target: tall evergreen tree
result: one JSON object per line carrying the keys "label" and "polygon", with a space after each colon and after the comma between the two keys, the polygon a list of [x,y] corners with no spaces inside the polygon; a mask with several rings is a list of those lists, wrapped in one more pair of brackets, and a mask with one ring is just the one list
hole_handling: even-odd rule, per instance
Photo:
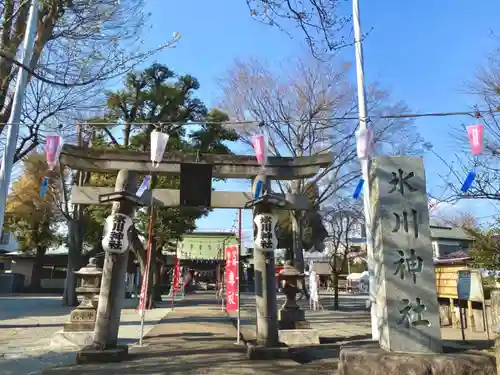
{"label": "tall evergreen tree", "polygon": [[[120,137],[112,127],[94,127],[97,144],[102,147],[123,148],[141,151],[150,151],[150,134],[158,126],[170,136],[166,152],[230,154],[230,150],[226,143],[236,141],[238,137],[234,130],[224,128],[223,123],[229,119],[226,114],[217,110],[208,111],[203,102],[194,95],[200,86],[198,81],[190,75],[178,76],[166,66],[159,64],[155,64],[141,72],[127,75],[123,89],[108,93],[106,116],[98,122],[107,121],[111,124],[123,123],[123,131]],[[209,209],[181,208],[160,208],[156,210],[154,224],[154,247],[152,259],[160,258],[162,250],[173,248],[176,242],[181,239],[183,234],[194,230],[196,220],[208,214]],[[151,185],[155,188],[179,189],[179,178],[170,176],[153,176]],[[151,214],[149,209],[138,214],[136,245],[140,245],[139,236],[146,237],[147,227],[147,217]],[[109,213],[109,208],[90,207],[88,216],[94,224],[101,223]],[[101,186],[113,186],[115,176],[95,174],[92,178],[92,182]],[[134,246],[134,250],[143,271],[145,264],[145,252],[142,246]],[[160,265],[155,263],[152,269],[153,275],[150,279],[153,284],[157,285],[160,277]],[[207,122],[203,125],[188,127],[186,121]],[[99,246],[101,232],[97,232],[92,240]]]}

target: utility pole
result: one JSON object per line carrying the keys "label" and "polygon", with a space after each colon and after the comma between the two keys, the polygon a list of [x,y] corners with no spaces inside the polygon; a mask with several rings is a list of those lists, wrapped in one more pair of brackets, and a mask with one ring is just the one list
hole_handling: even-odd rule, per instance
{"label": "utility pole", "polygon": [[[371,315],[372,339],[379,341],[378,323],[375,296],[374,290],[376,277],[375,272],[374,251],[372,233],[372,223],[370,199],[371,188],[370,175],[371,162],[369,158],[365,160],[361,160],[362,176],[364,180],[364,188],[363,197],[366,232],[366,243],[370,290],[369,292]],[[364,73],[364,65],[361,30],[360,23],[361,25],[359,6],[359,0],[352,0],[354,39],[356,66],[357,88],[358,99],[359,129],[362,130],[368,128],[367,119],[367,112]]]}
{"label": "utility pole", "polygon": [[[19,66],[15,91],[13,99],[11,112],[7,127],[6,145],[3,154],[3,161],[0,168],[0,237],[3,231],[3,227],[6,204],[16,149],[17,145],[22,107],[28,80],[28,72],[23,68]],[[38,14],[38,8],[39,0],[32,0],[31,2],[23,45],[23,49],[21,61],[24,66],[30,66],[36,33]]]}

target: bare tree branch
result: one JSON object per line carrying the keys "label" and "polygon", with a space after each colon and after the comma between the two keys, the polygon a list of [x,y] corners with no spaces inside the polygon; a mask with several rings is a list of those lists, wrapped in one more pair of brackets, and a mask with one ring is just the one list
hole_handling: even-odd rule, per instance
{"label": "bare tree branch", "polygon": [[[475,109],[486,106],[490,112],[478,113],[474,122],[463,124],[453,129],[451,134],[458,149],[452,162],[434,153],[445,165],[447,172],[441,176],[446,183],[443,187],[444,195],[442,199],[450,202],[462,199],[476,199],[492,201],[499,210],[500,192],[500,115],[497,111],[500,109],[500,38],[495,37],[499,46],[489,55],[485,64],[477,70],[475,77],[466,83],[466,93],[477,97],[479,102]],[[476,156],[471,155],[470,144],[467,133],[466,125],[482,124],[484,128],[484,135],[483,154]],[[473,184],[466,193],[461,191],[461,187],[469,171],[476,171],[476,176]]]}
{"label": "bare tree branch", "polygon": [[351,21],[351,16],[344,16],[340,15],[340,0],[246,0],[249,9],[252,17],[260,22],[273,27],[276,27],[290,36],[289,28],[298,29],[302,34],[313,56],[321,59],[323,55],[333,52],[347,46],[351,45],[351,42],[347,42],[342,32],[346,29],[351,30],[348,26]]}
{"label": "bare tree branch", "polygon": [[[360,167],[357,160],[355,134],[358,122],[350,119],[357,109],[355,91],[349,82],[347,76],[350,64],[325,63],[309,58],[295,60],[278,71],[271,70],[258,61],[252,60],[245,62],[236,60],[234,64],[219,81],[223,94],[221,106],[234,120],[264,122],[269,132],[269,145],[271,153],[278,156],[309,156],[329,152],[333,154],[332,165],[310,180],[297,181],[292,185],[286,182],[280,182],[282,191],[304,193],[318,184],[320,193],[315,205],[320,206],[336,196],[350,194],[354,185],[360,177]],[[370,85],[368,89],[368,99],[369,113],[375,117],[369,124],[373,127],[376,152],[383,154],[406,155],[420,152],[422,141],[410,119],[379,119],[379,116],[389,113],[403,113],[409,111],[402,102],[392,104],[389,93],[378,89],[377,85]],[[261,133],[261,129],[255,125],[235,128],[241,136],[244,143],[250,147],[252,136]]]}
{"label": "bare tree branch", "polygon": [[462,212],[454,215],[450,215],[445,213],[439,213],[433,216],[433,221],[435,224],[440,225],[470,229],[474,229],[479,228],[479,222],[475,216],[466,212]]}
{"label": "bare tree branch", "polygon": [[[355,235],[355,231],[363,227],[363,220],[362,207],[359,201],[355,201],[348,199],[343,199],[338,201],[323,210],[323,220],[328,229],[329,235],[325,242],[332,274],[334,293],[334,309],[338,309],[339,275],[353,256],[350,255],[360,256],[359,252],[354,252],[351,241]],[[362,237],[361,232],[357,236]]]}
{"label": "bare tree branch", "polygon": [[[35,78],[47,84],[68,88],[92,85],[97,82],[108,80],[129,71],[155,53],[173,44],[180,38],[176,33],[171,41],[156,48],[144,50],[141,45],[148,16],[143,12],[144,0],[98,0],[90,2],[86,0],[62,0],[60,1],[44,1],[40,10],[35,40],[35,48],[29,65],[21,66],[30,73],[30,79]],[[2,132],[11,110],[12,91],[17,73],[16,67],[23,65],[17,60],[26,29],[29,1],[15,1],[4,2],[0,35],[0,132]]]}
{"label": "bare tree branch", "polygon": [[15,56],[0,50],[0,57],[10,61],[14,65],[20,67],[30,73],[30,75],[47,84],[57,86],[68,88],[86,86],[99,81],[109,80],[120,76],[132,70],[137,66],[145,61],[150,57],[158,52],[167,48],[175,48],[174,44],[180,39],[180,34],[176,34],[174,38],[166,43],[156,48],[137,55],[136,54],[123,61],[123,64],[127,64],[125,69],[116,70],[116,66],[107,70],[101,70],[98,74],[90,79],[72,82],[58,81],[47,78],[43,75],[38,73],[33,69],[16,60]]}

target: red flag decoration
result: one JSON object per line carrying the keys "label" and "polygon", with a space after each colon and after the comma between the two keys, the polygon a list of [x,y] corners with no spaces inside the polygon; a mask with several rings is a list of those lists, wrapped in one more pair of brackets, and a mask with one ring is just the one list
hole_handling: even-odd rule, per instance
{"label": "red flag decoration", "polygon": [[176,292],[180,291],[179,283],[180,275],[180,259],[178,258],[176,258],[176,262],[174,267],[173,280],[173,291]]}
{"label": "red flag decoration", "polygon": [[144,316],[146,305],[148,289],[148,285],[149,273],[151,261],[151,241],[148,241],[147,255],[146,259],[146,263],[144,273],[142,280],[141,290],[140,295],[139,302],[138,311],[141,316]]}
{"label": "red flag decoration", "polygon": [[226,263],[225,272],[226,294],[226,312],[233,312],[239,310],[239,277],[238,273],[239,265],[239,247],[236,245],[226,248]]}
{"label": "red flag decoration", "polygon": [[57,164],[57,159],[59,155],[60,137],[56,135],[51,135],[53,136],[47,136],[46,139],[46,150],[45,148],[46,161],[49,167],[49,170],[53,170]]}
{"label": "red flag decoration", "polygon": [[467,130],[469,141],[470,142],[472,155],[478,155],[482,153],[483,147],[484,126],[482,125],[470,125],[472,126],[467,126]]}

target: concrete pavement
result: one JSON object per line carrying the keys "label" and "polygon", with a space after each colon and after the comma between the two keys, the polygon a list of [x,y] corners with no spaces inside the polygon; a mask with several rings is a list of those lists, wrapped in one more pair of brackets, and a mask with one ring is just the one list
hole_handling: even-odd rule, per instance
{"label": "concrete pavement", "polygon": [[[323,342],[335,342],[339,344],[346,344],[356,342],[371,342],[371,333],[370,312],[364,307],[368,295],[354,295],[342,292],[339,297],[340,310],[333,311],[333,293],[322,291],[320,296],[323,309],[316,311],[311,311],[306,300],[297,301],[298,305],[306,312],[306,320],[317,330]],[[461,330],[450,327],[441,327],[441,335],[445,345],[451,348],[485,349],[489,347],[487,332],[473,332],[465,330],[466,342],[462,341]],[[243,335],[252,338],[255,334],[255,296],[250,293],[241,293],[241,310]],[[278,299],[278,305],[285,302],[284,296],[280,295]]]}
{"label": "concrete pavement", "polygon": [[[63,325],[68,319],[68,315],[73,308],[62,306],[61,296],[27,295],[18,295],[14,296],[0,296],[0,375],[40,374],[43,369],[54,366],[74,363],[75,357],[74,349],[51,348],[50,344],[52,335],[62,329]],[[138,341],[140,333],[140,318],[134,308],[130,308],[130,300],[128,308],[122,310],[119,339],[122,344],[131,344]],[[146,312],[145,323],[145,334],[168,313],[170,304],[168,303],[163,307]]]}
{"label": "concrete pavement", "polygon": [[91,375],[118,374],[124,375],[135,374],[204,375],[218,375],[273,374],[277,372],[285,372],[296,369],[301,365],[293,360],[259,361],[248,361],[245,357],[246,347],[242,344],[236,345],[236,330],[226,312],[216,303],[214,293],[200,293],[186,296],[185,300],[165,317],[162,321],[153,328],[145,338],[143,347],[135,346],[130,348],[130,361],[93,365],[68,366],[44,371],[43,375],[58,375],[87,374]]}
{"label": "concrete pavement", "polygon": [[[176,307],[149,331],[144,341],[144,346],[130,345],[130,361],[99,365],[69,366],[47,369],[49,367],[74,363],[74,353],[53,352],[46,346],[53,332],[59,329],[67,316],[58,299],[39,299],[35,302],[23,302],[29,306],[38,309],[36,317],[19,316],[23,311],[10,310],[6,317],[11,324],[5,330],[0,327],[0,334],[11,332],[12,338],[0,336],[0,347],[9,358],[0,358],[0,375],[40,373],[41,368],[46,368],[43,374],[50,375],[83,374],[181,374],[269,374],[279,372],[286,374],[335,375],[340,346],[351,343],[369,343],[371,336],[369,314],[364,307],[366,296],[341,295],[341,311],[332,311],[332,296],[327,294],[322,297],[323,310],[313,312],[308,309],[307,301],[299,301],[312,327],[318,330],[323,344],[309,354],[308,363],[303,364],[290,360],[260,361],[246,361],[244,345],[236,345],[236,329],[220,304],[216,303],[214,293],[201,292],[187,296],[184,301],[176,303]],[[255,298],[251,293],[241,293],[241,334],[248,340],[255,339]],[[129,344],[137,339],[126,340],[126,332],[132,332],[130,327],[135,327],[138,339],[138,316],[133,309],[128,327],[128,312],[124,310],[119,337]],[[149,312],[156,314],[167,314],[161,308]],[[280,295],[277,303],[282,304],[285,299]],[[16,320],[19,326],[12,327]],[[24,327],[18,321],[24,321]],[[39,305],[47,305],[44,309]]]}

